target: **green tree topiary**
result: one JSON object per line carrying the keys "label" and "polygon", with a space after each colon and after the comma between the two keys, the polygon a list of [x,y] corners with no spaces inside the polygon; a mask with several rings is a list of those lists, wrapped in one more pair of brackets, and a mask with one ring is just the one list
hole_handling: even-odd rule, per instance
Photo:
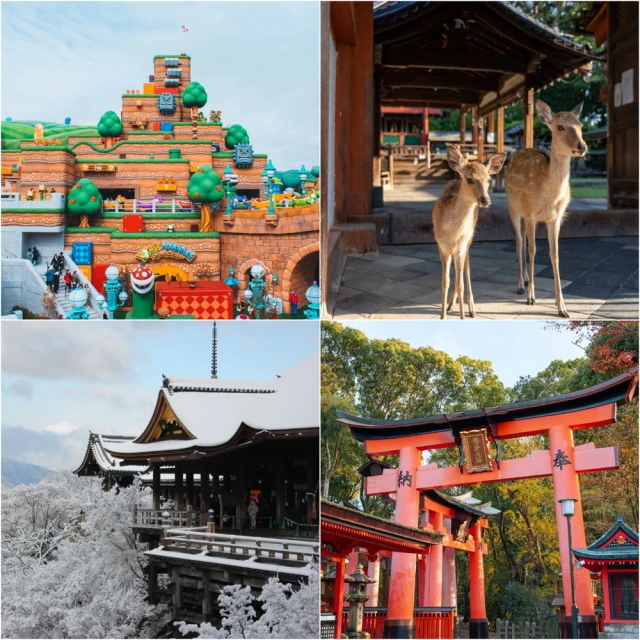
{"label": "green tree topiary", "polygon": [[320,176],[320,166],[318,165],[316,165],[311,168],[310,174],[316,178],[319,178]]}
{"label": "green tree topiary", "polygon": [[97,130],[101,137],[106,138],[105,148],[112,146],[115,138],[119,137],[123,131],[123,125],[118,115],[113,111],[106,111],[100,119],[97,125]]}
{"label": "green tree topiary", "polygon": [[228,150],[233,150],[237,144],[249,144],[250,140],[246,129],[238,124],[233,124],[227,131],[225,138],[225,145]]}
{"label": "green tree topiary", "polygon": [[207,93],[203,86],[197,82],[191,82],[185,89],[182,95],[182,102],[185,107],[192,108],[200,108],[204,107],[207,101]]}
{"label": "green tree topiary", "polygon": [[200,231],[205,232],[212,232],[212,217],[210,204],[218,202],[223,198],[224,192],[220,176],[208,165],[201,165],[194,173],[187,186],[188,194],[191,201],[201,203],[201,218]]}
{"label": "green tree topiary", "polygon": [[103,198],[95,184],[89,178],[83,178],[78,181],[69,194],[67,204],[69,212],[80,215],[80,227],[89,227],[89,215],[94,215],[99,213],[103,202]]}
{"label": "green tree topiary", "polygon": [[285,188],[292,188],[295,190],[299,190],[300,184],[300,172],[294,169],[292,170],[285,171],[279,174]]}

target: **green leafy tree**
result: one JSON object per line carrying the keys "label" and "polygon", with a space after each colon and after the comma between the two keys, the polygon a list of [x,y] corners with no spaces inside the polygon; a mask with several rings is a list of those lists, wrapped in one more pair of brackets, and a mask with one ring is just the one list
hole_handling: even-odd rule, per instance
{"label": "green leafy tree", "polygon": [[114,139],[120,136],[123,130],[123,125],[118,115],[113,111],[106,111],[100,119],[97,126],[97,129],[100,136],[106,139],[105,148],[112,146]]}
{"label": "green leafy tree", "polygon": [[312,174],[316,179],[320,177],[320,167],[319,165],[315,165],[311,168],[310,172],[311,176]]}
{"label": "green leafy tree", "polygon": [[225,138],[225,145],[228,150],[233,150],[237,144],[249,144],[250,142],[249,135],[245,128],[238,124],[233,124],[227,131]]}
{"label": "green leafy tree", "polygon": [[300,190],[300,171],[293,169],[295,170],[290,170],[281,172],[279,177],[282,181],[284,188],[291,188],[295,190]]}
{"label": "green leafy tree", "polygon": [[[185,89],[182,95],[182,103],[185,107],[193,109],[200,109],[206,105],[208,97],[205,89],[199,82],[191,82]],[[196,116],[198,115],[196,110]]]}
{"label": "green leafy tree", "polygon": [[81,178],[68,195],[67,206],[70,213],[80,215],[80,222],[79,226],[85,228],[90,226],[89,221],[89,216],[99,213],[103,203],[103,199],[96,185],[89,178]]}
{"label": "green leafy tree", "polygon": [[195,172],[187,185],[187,189],[190,200],[193,202],[201,203],[201,219],[200,230],[204,232],[208,232],[212,231],[212,224],[211,203],[218,203],[224,196],[221,177],[208,165],[201,165]]}

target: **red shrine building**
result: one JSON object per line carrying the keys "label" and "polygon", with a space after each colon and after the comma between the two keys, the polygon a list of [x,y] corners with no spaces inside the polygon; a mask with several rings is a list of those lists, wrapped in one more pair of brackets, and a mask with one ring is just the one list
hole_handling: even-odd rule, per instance
{"label": "red shrine building", "polygon": [[604,607],[603,630],[605,634],[610,633],[617,635],[603,637],[619,637],[637,638],[639,621],[638,608],[638,580],[639,544],[638,533],[629,527],[622,516],[619,516],[612,527],[588,547],[573,550],[573,555],[580,563],[582,570],[590,571],[602,580]]}
{"label": "red shrine building", "polygon": [[[560,621],[560,637],[572,637],[572,593],[579,613],[577,624],[580,638],[598,638],[598,627],[589,571],[572,571],[572,549],[587,555],[602,553],[605,562],[614,549],[603,551],[587,547],[578,474],[619,469],[618,447],[597,448],[594,443],[574,444],[574,431],[610,425],[616,421],[617,407],[630,402],[637,388],[638,368],[600,384],[559,396],[461,412],[398,420],[378,420],[337,412],[337,422],[349,427],[354,438],[362,443],[372,461],[369,470],[364,469],[366,496],[382,496],[395,503],[394,523],[374,518],[366,521],[369,528],[380,534],[381,540],[369,542],[356,532],[357,517],[342,513],[342,525],[346,537],[342,542],[337,538],[340,518],[333,506],[323,505],[322,540],[332,542],[334,548],[325,550],[336,563],[336,586],[340,581],[342,558],[355,547],[363,546],[370,555],[380,549],[392,552],[388,591],[388,607],[381,638],[451,638],[446,625],[432,627],[425,635],[418,623],[420,605],[442,607],[447,600],[442,588],[444,547],[469,553],[469,638],[489,638],[489,627],[485,604],[483,556],[486,551],[482,533],[489,525],[486,512],[474,514],[466,496],[446,496],[438,490],[519,479],[551,477],[553,482],[558,540],[564,595],[564,613]],[[618,600],[625,602],[625,612],[637,609],[637,578],[616,576],[616,550],[602,577],[609,585],[609,612]],[[533,451],[525,458],[504,458],[501,441],[531,436],[546,436],[548,449]],[[446,467],[430,461],[422,452],[454,447],[459,451],[459,463]],[[620,547],[635,544],[635,564],[637,569],[637,539],[629,529],[606,535],[597,542],[604,548],[612,536]],[[381,463],[378,456],[398,455],[397,469]],[[562,510],[567,500],[575,504],[570,523]],[[337,627],[343,618],[337,596],[333,604]],[[405,536],[404,548],[393,540],[394,526]],[[571,577],[575,572],[575,585],[572,589]]]}

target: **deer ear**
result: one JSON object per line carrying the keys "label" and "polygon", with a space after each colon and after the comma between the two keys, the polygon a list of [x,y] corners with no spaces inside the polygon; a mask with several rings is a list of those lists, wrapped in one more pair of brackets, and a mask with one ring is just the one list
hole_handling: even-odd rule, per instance
{"label": "deer ear", "polygon": [[544,124],[550,125],[553,119],[554,115],[551,109],[546,103],[541,100],[537,100],[535,104],[536,112],[540,121]]}
{"label": "deer ear", "polygon": [[486,163],[486,166],[490,175],[497,174],[502,168],[506,159],[506,153],[501,153],[499,154],[495,154],[490,157]]}
{"label": "deer ear", "polygon": [[447,145],[447,158],[449,166],[455,171],[460,172],[464,167],[467,163],[459,148],[453,145]]}
{"label": "deer ear", "polygon": [[571,112],[572,113],[577,117],[579,118],[582,110],[583,108],[583,102],[581,102],[581,103],[572,109]]}

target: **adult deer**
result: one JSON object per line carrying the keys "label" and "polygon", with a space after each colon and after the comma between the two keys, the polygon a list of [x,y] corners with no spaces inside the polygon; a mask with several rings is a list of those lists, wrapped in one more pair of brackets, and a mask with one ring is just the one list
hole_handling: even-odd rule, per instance
{"label": "adult deer", "polygon": [[[558,245],[560,228],[570,199],[570,163],[572,157],[583,157],[588,149],[582,137],[582,125],[579,119],[582,108],[582,102],[571,111],[554,114],[547,104],[538,99],[535,105],[537,115],[541,122],[549,127],[552,135],[551,151],[550,156],[538,149],[523,149],[512,156],[505,175],[505,188],[507,196],[509,213],[515,230],[517,255],[519,264],[518,294],[524,293],[524,286],[528,285],[527,305],[535,305],[534,260],[536,250],[535,233],[538,222],[544,222],[547,227],[550,255],[554,275],[555,297],[558,313],[561,317],[569,317],[564,302],[559,271]],[[528,242],[529,266],[528,281],[525,281],[525,250]],[[523,220],[526,237],[525,241],[522,234]]]}
{"label": "adult deer", "polygon": [[[505,154],[492,155],[485,164],[478,162],[468,162],[457,147],[450,145],[447,150],[447,158],[449,165],[460,176],[447,184],[441,196],[435,203],[432,216],[435,236],[438,245],[442,267],[442,301],[441,318],[446,319],[447,311],[459,300],[460,319],[464,319],[464,276],[467,284],[467,301],[470,317],[476,316],[470,278],[469,249],[472,241],[478,216],[478,207],[486,208],[492,203],[487,191],[491,181],[490,176],[499,172],[505,160]],[[450,282],[450,266],[453,258],[455,269],[455,280],[451,303],[447,309],[447,301]]]}

